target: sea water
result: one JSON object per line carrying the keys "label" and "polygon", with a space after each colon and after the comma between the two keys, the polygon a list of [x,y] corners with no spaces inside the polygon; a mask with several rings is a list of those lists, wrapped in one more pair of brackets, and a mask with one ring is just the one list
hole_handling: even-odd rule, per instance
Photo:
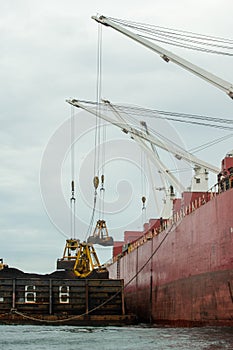
{"label": "sea water", "polygon": [[138,326],[120,327],[95,327],[61,326],[30,326],[0,325],[0,350],[25,350],[29,349],[38,350],[85,350],[89,349],[98,350],[137,350],[135,349],[146,350],[156,349],[163,350],[169,349],[178,350],[206,350],[233,349],[233,328],[224,327],[218,328],[209,327],[201,328],[155,328],[142,325]]}

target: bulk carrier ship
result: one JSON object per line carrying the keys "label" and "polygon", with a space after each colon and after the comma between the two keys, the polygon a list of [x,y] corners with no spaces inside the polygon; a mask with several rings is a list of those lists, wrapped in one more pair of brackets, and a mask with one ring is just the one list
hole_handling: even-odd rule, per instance
{"label": "bulk carrier ship", "polygon": [[[176,198],[173,189],[173,179],[169,177],[170,187],[170,193],[171,215],[149,220],[144,226],[144,231],[125,231],[124,242],[114,242],[113,257],[107,264],[110,278],[117,278],[124,279],[125,287],[125,297],[127,310],[137,315],[138,321],[182,326],[187,325],[233,325],[233,217],[232,213],[233,203],[233,151],[230,151],[223,160],[220,168],[211,169],[207,163],[201,162],[190,154],[187,157],[195,167],[195,174],[190,191],[183,190],[181,198]],[[159,47],[143,36],[138,35],[125,28],[120,21],[102,16],[92,17],[101,24],[112,28],[138,42],[157,53],[167,62],[171,61],[224,91],[232,99],[233,89],[232,84]],[[136,141],[141,140],[147,141],[152,145],[163,147],[146,132],[139,131],[120,119],[114,121],[110,118],[85,106],[82,102],[75,99],[67,101],[72,105],[85,110],[102,118],[120,128],[127,133]],[[216,173],[216,184],[210,190],[206,189],[206,174],[209,169]],[[179,154],[176,149],[172,154],[184,158],[186,154]],[[117,113],[113,105],[113,112]]]}
{"label": "bulk carrier ship", "polygon": [[233,325],[233,217],[232,213],[233,201],[233,174],[230,174],[228,169],[232,170],[233,162],[233,151],[224,158],[222,165],[222,171],[227,174],[224,181],[217,184],[209,192],[184,192],[181,199],[174,199],[174,216],[168,220],[150,220],[143,232],[125,231],[125,241],[124,245],[115,246],[113,259],[108,266],[109,273],[112,278],[123,278],[125,282],[125,294],[127,307],[137,315],[143,322],[149,322],[178,325]]}

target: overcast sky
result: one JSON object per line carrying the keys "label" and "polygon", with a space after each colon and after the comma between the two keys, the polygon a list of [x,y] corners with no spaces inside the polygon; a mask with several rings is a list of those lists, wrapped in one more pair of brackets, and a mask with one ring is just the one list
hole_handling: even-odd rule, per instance
{"label": "overcast sky", "polygon": [[[125,1],[111,2],[106,0],[92,1],[52,0],[46,1],[24,0],[0,1],[0,78],[1,86],[0,103],[1,107],[0,152],[0,255],[10,265],[27,271],[42,272],[54,271],[56,258],[61,257],[65,240],[69,235],[69,144],[69,129],[70,107],[65,101],[67,97],[96,101],[97,32],[99,26],[90,16],[98,14],[227,38],[231,38],[233,0],[209,0]],[[136,104],[145,107],[169,111],[199,114],[231,119],[233,101],[223,92],[178,67],[171,63],[167,64],[159,56],[111,29],[103,27],[103,59],[102,96],[116,103]],[[142,221],[141,212],[141,203],[136,204],[135,193],[140,195],[139,185],[141,172],[139,151],[127,137],[109,128],[110,139],[107,148],[107,163],[106,168],[112,176],[105,188],[111,214],[109,226],[116,240],[122,240],[125,228],[140,229]],[[92,197],[93,157],[94,119],[77,110],[77,159],[83,164],[77,166],[81,188],[77,200],[77,212],[78,238],[85,239],[91,214]],[[172,51],[228,81],[233,82],[233,71],[232,58],[184,51],[170,47]],[[167,133],[176,135],[176,140],[188,149],[230,133],[212,129],[201,129],[166,123]],[[228,139],[214,148],[209,148],[196,155],[218,167],[227,150],[233,149],[232,139]],[[150,188],[149,174],[143,186]],[[148,208],[148,219],[153,216],[153,210]],[[154,128],[165,126],[151,121]],[[110,254],[105,250],[104,257]]]}

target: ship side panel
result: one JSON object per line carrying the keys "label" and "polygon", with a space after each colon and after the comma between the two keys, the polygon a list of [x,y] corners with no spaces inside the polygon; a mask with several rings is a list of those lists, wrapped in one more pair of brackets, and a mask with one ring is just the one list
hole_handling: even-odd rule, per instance
{"label": "ship side panel", "polygon": [[160,248],[157,255],[153,258],[153,270],[158,277],[154,290],[155,297],[152,310],[153,310],[152,318],[155,320],[186,320],[202,322],[213,322],[214,320],[227,323],[227,320],[231,320],[233,314],[231,293],[233,262],[232,258],[233,254],[233,233],[232,235],[233,217],[231,213],[233,205],[233,192],[231,190],[223,193],[189,215],[185,217],[179,225],[170,233],[168,238]]}
{"label": "ship side panel", "polygon": [[153,322],[158,323],[165,322],[172,323],[189,322],[202,325],[202,324],[217,325],[233,325],[233,276],[232,271],[227,270],[225,271],[211,272],[176,281],[160,286],[156,291],[156,300],[154,303],[152,318]]}
{"label": "ship side panel", "polygon": [[125,276],[124,280],[125,288],[125,297],[126,309],[135,314],[138,314],[138,309],[137,309],[139,304],[138,295],[138,281],[136,277],[134,276],[137,276],[138,264],[138,249],[135,249],[132,253],[128,254],[125,255],[124,259],[122,259],[121,258],[119,267],[120,269],[120,276]]}
{"label": "ship side panel", "polygon": [[[126,299],[130,310],[137,313],[139,319],[146,321],[172,321],[184,320],[194,322],[213,322],[213,320],[226,323],[233,318],[233,281],[232,277],[233,265],[233,217],[232,213],[233,201],[233,189],[221,194],[182,219],[182,220],[153,238],[152,241],[148,241],[120,259],[120,278],[124,278],[126,284],[134,275],[138,275],[126,288]],[[143,266],[148,259],[147,265]]]}
{"label": "ship side panel", "polygon": [[[137,284],[138,285],[137,292],[137,299],[138,303],[137,308],[138,314],[141,315],[140,319],[144,322],[150,322],[152,313],[152,301],[153,285],[152,262],[152,258],[151,258],[153,251],[153,240],[149,240],[143,245],[138,247],[138,274],[136,278]],[[145,251],[149,253],[145,254]],[[155,273],[154,276],[155,279]]]}

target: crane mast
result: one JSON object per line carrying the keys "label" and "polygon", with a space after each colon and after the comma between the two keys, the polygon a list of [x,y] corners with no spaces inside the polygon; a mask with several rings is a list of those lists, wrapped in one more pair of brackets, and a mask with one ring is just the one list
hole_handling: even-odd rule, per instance
{"label": "crane mast", "polygon": [[233,99],[233,85],[229,82],[224,80],[196,65],[192,64],[192,63],[165,49],[157,45],[149,40],[139,36],[131,31],[116,23],[112,20],[102,15],[97,16],[92,16],[92,20],[93,19],[100,23],[104,25],[109,26],[114,29],[130,38],[139,43],[159,54],[164,61],[168,62],[170,61],[178,65],[196,75],[213,85],[222,90],[229,95],[229,97]]}

